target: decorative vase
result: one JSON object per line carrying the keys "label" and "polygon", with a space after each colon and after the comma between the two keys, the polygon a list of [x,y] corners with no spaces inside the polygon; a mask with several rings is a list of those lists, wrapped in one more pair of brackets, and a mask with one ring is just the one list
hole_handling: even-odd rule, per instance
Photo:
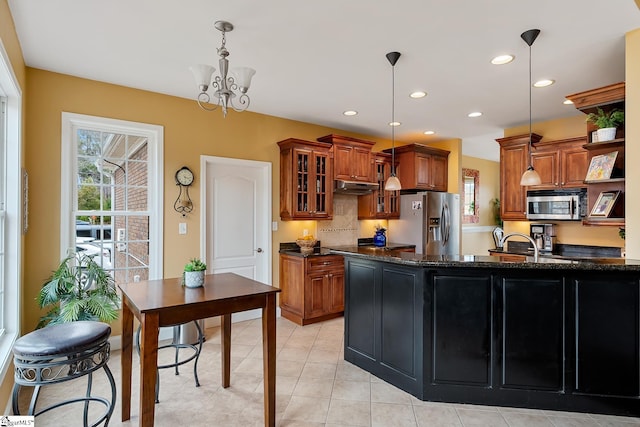
{"label": "decorative vase", "polygon": [[382,247],[386,246],[386,239],[385,232],[383,231],[376,231],[374,236],[373,239],[374,246],[378,247]]}
{"label": "decorative vase", "polygon": [[203,286],[204,282],[204,271],[184,271],[184,283],[186,287],[191,288],[195,288]]}
{"label": "decorative vase", "polygon": [[597,140],[598,142],[609,141],[615,139],[616,135],[616,130],[615,126],[610,128],[603,128],[597,129]]}

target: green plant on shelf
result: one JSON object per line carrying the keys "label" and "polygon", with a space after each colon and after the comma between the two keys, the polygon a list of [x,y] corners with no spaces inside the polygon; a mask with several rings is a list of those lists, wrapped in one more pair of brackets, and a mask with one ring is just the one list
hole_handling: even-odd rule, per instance
{"label": "green plant on shelf", "polygon": [[586,118],[586,121],[595,124],[599,129],[606,128],[614,128],[624,123],[624,111],[618,109],[614,109],[606,111],[598,107],[596,113],[589,113]]}

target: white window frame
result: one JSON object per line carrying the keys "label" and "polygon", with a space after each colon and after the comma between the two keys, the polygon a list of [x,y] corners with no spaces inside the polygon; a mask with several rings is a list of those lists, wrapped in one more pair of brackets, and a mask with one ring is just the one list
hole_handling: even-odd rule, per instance
{"label": "white window frame", "polygon": [[163,164],[163,126],[64,112],[62,112],[62,131],[61,180],[61,216],[60,239],[60,259],[67,255],[69,248],[75,248],[75,225],[74,208],[77,204],[77,185],[76,181],[77,159],[77,149],[74,136],[78,128],[146,137],[148,142],[148,211],[140,213],[149,215],[149,279],[153,280],[162,278],[163,272]]}
{"label": "white window frame", "polygon": [[6,116],[5,120],[6,128],[2,129],[5,140],[5,171],[4,190],[6,206],[5,213],[5,231],[4,264],[3,268],[4,294],[2,311],[4,326],[0,340],[0,378],[4,379],[11,361],[11,352],[14,343],[20,333],[20,317],[22,302],[22,234],[22,199],[23,183],[21,170],[22,164],[22,136],[21,132],[22,124],[22,92],[10,63],[9,57],[0,39],[0,92],[4,92],[6,100]]}

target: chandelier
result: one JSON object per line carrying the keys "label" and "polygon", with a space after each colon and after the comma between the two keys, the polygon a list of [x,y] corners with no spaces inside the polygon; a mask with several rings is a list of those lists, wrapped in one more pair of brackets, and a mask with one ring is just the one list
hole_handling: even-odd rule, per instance
{"label": "chandelier", "polygon": [[[216,21],[213,26],[222,33],[222,44],[217,50],[219,57],[219,74],[212,78],[215,68],[205,64],[199,64],[190,67],[200,92],[197,98],[197,103],[203,110],[214,111],[220,106],[225,118],[229,107],[238,112],[242,112],[248,108],[251,98],[247,95],[255,70],[247,67],[238,67],[231,70],[231,76],[228,76],[229,64],[227,57],[229,53],[225,46],[226,42],[226,33],[232,31],[234,27],[229,21]],[[210,84],[214,88],[213,95],[214,101],[212,104],[208,91]]]}

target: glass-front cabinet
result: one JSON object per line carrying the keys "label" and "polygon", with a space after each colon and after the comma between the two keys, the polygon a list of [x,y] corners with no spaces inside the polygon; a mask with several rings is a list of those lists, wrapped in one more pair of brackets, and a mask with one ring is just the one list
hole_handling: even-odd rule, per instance
{"label": "glass-front cabinet", "polygon": [[373,153],[374,157],[373,167],[375,180],[378,184],[378,189],[367,195],[362,195],[358,197],[358,219],[392,219],[399,218],[400,213],[399,206],[399,191],[385,191],[384,188],[386,181],[391,174],[391,155],[386,153]]}
{"label": "glass-front cabinet", "polygon": [[333,180],[331,150],[331,144],[289,138],[278,143],[280,150],[280,215],[282,220],[307,219],[331,219],[333,207]]}

